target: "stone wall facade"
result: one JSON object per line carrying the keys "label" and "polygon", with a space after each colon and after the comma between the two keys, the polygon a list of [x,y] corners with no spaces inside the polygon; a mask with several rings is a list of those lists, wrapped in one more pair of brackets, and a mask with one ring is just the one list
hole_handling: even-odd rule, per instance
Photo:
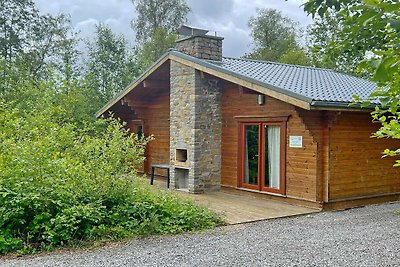
{"label": "stone wall facade", "polygon": [[[177,62],[171,61],[170,70],[170,138],[171,188],[187,189],[190,193],[201,193],[207,191],[213,191],[220,189],[221,147],[221,134],[222,130],[221,117],[221,90],[218,84],[218,80],[202,77],[199,71]],[[187,150],[187,162],[184,163],[176,161],[176,149],[182,149]]]}
{"label": "stone wall facade", "polygon": [[181,39],[176,42],[176,49],[184,53],[198,58],[210,60],[214,60],[221,61],[222,59],[222,40],[225,38],[214,36],[210,36],[207,35],[203,36],[192,36],[186,37]]}

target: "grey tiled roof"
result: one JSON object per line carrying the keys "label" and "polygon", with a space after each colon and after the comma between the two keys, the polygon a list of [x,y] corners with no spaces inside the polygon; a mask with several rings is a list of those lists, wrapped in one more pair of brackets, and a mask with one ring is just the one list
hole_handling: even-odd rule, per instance
{"label": "grey tiled roof", "polygon": [[249,78],[275,90],[309,99],[312,105],[316,102],[329,104],[329,102],[347,104],[354,101],[353,95],[357,95],[363,98],[367,97],[376,88],[375,84],[366,80],[339,73],[332,70],[307,67],[284,64],[272,62],[232,58],[224,58],[222,62],[208,61],[211,64],[232,73]]}
{"label": "grey tiled roof", "polygon": [[272,62],[233,58],[224,57],[222,61],[213,61],[196,58],[171,49],[161,57],[135,80],[97,112],[95,116],[100,116],[115,104],[154,71],[154,67],[166,60],[171,56],[174,56],[200,65],[203,67],[218,71],[243,80],[295,98],[306,102],[311,106],[323,108],[349,108],[348,104],[353,102],[353,95],[357,95],[362,98],[369,96],[376,88],[375,84],[366,80],[343,74],[331,70],[291,65]]}

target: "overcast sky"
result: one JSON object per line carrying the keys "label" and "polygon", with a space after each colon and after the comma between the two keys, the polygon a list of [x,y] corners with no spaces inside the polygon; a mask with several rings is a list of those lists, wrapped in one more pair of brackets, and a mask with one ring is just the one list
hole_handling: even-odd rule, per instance
{"label": "overcast sky", "polygon": [[[213,34],[217,31],[217,35],[225,38],[224,43],[223,52],[224,56],[239,57],[249,51],[251,40],[247,23],[250,17],[256,15],[256,8],[272,8],[280,10],[283,14],[300,23],[304,28],[311,22],[311,18],[306,15],[301,6],[304,0],[192,0],[186,0],[192,10],[188,17],[188,24],[195,27],[207,29]],[[110,25],[114,32],[122,33],[133,43],[134,37],[134,33],[130,26],[130,22],[135,16],[135,10],[131,0],[34,0],[42,13],[48,13],[56,15],[60,13],[66,13],[71,15],[73,27],[81,33],[81,37],[89,38],[93,35],[94,25],[100,22]]]}

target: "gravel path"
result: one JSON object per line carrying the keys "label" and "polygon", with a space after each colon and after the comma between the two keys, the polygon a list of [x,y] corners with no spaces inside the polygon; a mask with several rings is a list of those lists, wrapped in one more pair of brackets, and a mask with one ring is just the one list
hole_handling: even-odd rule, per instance
{"label": "gravel path", "polygon": [[278,219],[223,227],[203,233],[156,237],[133,240],[127,243],[115,243],[109,246],[86,251],[58,252],[45,255],[23,257],[19,259],[6,260],[0,258],[0,266],[42,266],[92,266],[96,267],[115,266],[400,266],[400,215],[395,214],[395,210],[400,208],[400,202],[335,212],[326,212],[298,217]]}

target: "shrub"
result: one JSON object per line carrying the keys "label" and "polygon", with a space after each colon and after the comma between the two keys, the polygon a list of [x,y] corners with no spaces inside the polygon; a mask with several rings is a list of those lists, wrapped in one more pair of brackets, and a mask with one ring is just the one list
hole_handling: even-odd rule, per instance
{"label": "shrub", "polygon": [[133,175],[143,161],[144,147],[152,138],[139,138],[125,130],[120,122],[114,119],[102,119],[92,122],[82,122],[76,123],[72,120],[63,118],[62,114],[68,114],[62,105],[51,104],[53,92],[48,95],[44,92],[42,101],[26,102],[23,109],[16,103],[0,102],[0,254],[18,250],[24,253],[51,248],[80,241],[89,241],[99,239],[115,239],[138,235],[174,233],[212,227],[221,222],[215,214],[170,194],[152,191]]}

